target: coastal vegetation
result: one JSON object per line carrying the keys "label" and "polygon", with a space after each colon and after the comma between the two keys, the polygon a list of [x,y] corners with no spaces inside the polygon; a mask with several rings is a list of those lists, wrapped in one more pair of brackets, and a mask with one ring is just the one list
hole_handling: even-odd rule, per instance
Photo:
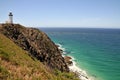
{"label": "coastal vegetation", "polygon": [[[31,54],[30,55],[30,51],[27,51],[29,50],[23,48],[23,46],[20,47],[17,43],[14,42],[16,41],[12,39],[14,39],[13,36],[12,37],[4,36],[6,35],[2,33],[8,33],[4,30],[0,30],[0,80],[79,80],[77,76],[74,73],[66,71],[60,70],[60,68],[58,67],[53,67],[52,65],[52,67],[45,62],[42,62],[37,58]],[[10,35],[14,35],[14,36],[17,35],[12,33],[12,32],[9,32]],[[18,29],[18,27],[16,28],[17,30],[22,27],[20,25]],[[48,53],[52,55],[51,56],[55,54],[56,53]],[[44,45],[46,46],[43,47],[48,47],[49,46]],[[14,30],[16,29],[13,26]],[[48,45],[50,46],[49,47],[51,47],[53,46]],[[63,59],[64,61],[64,58],[60,58]],[[7,25],[7,26],[11,27],[8,25]],[[49,43],[52,44],[54,43]],[[62,62],[61,65],[63,64]],[[44,50],[46,50],[45,48]],[[49,56],[48,54],[47,56]]]}

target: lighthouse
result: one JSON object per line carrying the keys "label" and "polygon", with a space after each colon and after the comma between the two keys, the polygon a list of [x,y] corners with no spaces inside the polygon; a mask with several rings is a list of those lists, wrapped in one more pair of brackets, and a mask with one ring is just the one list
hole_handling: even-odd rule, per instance
{"label": "lighthouse", "polygon": [[13,24],[13,15],[11,11],[9,14],[9,19],[8,23]]}

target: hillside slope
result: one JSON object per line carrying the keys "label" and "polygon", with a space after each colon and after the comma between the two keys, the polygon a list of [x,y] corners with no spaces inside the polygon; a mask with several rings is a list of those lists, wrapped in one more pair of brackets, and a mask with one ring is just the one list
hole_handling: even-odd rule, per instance
{"label": "hillside slope", "polygon": [[0,32],[0,80],[79,80],[75,78],[77,77],[71,73],[61,72],[57,70],[52,70],[48,67],[47,67],[40,62],[40,61],[29,55],[27,54],[30,54],[26,51],[22,49],[18,46],[12,41],[6,37],[2,34]]}
{"label": "hillside slope", "polygon": [[58,48],[45,33],[37,29],[33,28],[27,28],[18,24],[1,24],[0,32],[6,36],[19,46],[23,49],[29,52],[29,54],[33,56],[45,65],[49,66],[52,69],[57,69],[63,72],[69,72],[69,69],[64,59],[61,54],[59,49]]}

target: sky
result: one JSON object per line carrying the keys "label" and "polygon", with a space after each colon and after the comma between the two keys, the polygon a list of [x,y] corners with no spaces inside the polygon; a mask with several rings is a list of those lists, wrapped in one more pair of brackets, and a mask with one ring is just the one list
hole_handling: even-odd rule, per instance
{"label": "sky", "polygon": [[92,28],[120,28],[120,0],[0,0],[0,23],[3,23],[8,20],[8,16],[9,12],[11,12],[13,13],[13,17],[14,23],[18,23],[29,27],[73,27]]}

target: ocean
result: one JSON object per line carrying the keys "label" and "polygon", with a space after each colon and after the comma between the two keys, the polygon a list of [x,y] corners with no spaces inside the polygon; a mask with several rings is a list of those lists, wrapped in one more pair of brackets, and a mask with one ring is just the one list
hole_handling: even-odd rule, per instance
{"label": "ocean", "polygon": [[38,28],[41,30],[47,33],[47,34],[52,40],[53,41],[58,44],[63,45],[61,46],[65,49],[65,53],[67,53],[63,55],[68,55],[73,57],[75,62],[76,62],[76,66],[77,66],[83,70],[90,76],[94,77],[94,80],[120,80],[120,29],[104,29],[86,28]]}

